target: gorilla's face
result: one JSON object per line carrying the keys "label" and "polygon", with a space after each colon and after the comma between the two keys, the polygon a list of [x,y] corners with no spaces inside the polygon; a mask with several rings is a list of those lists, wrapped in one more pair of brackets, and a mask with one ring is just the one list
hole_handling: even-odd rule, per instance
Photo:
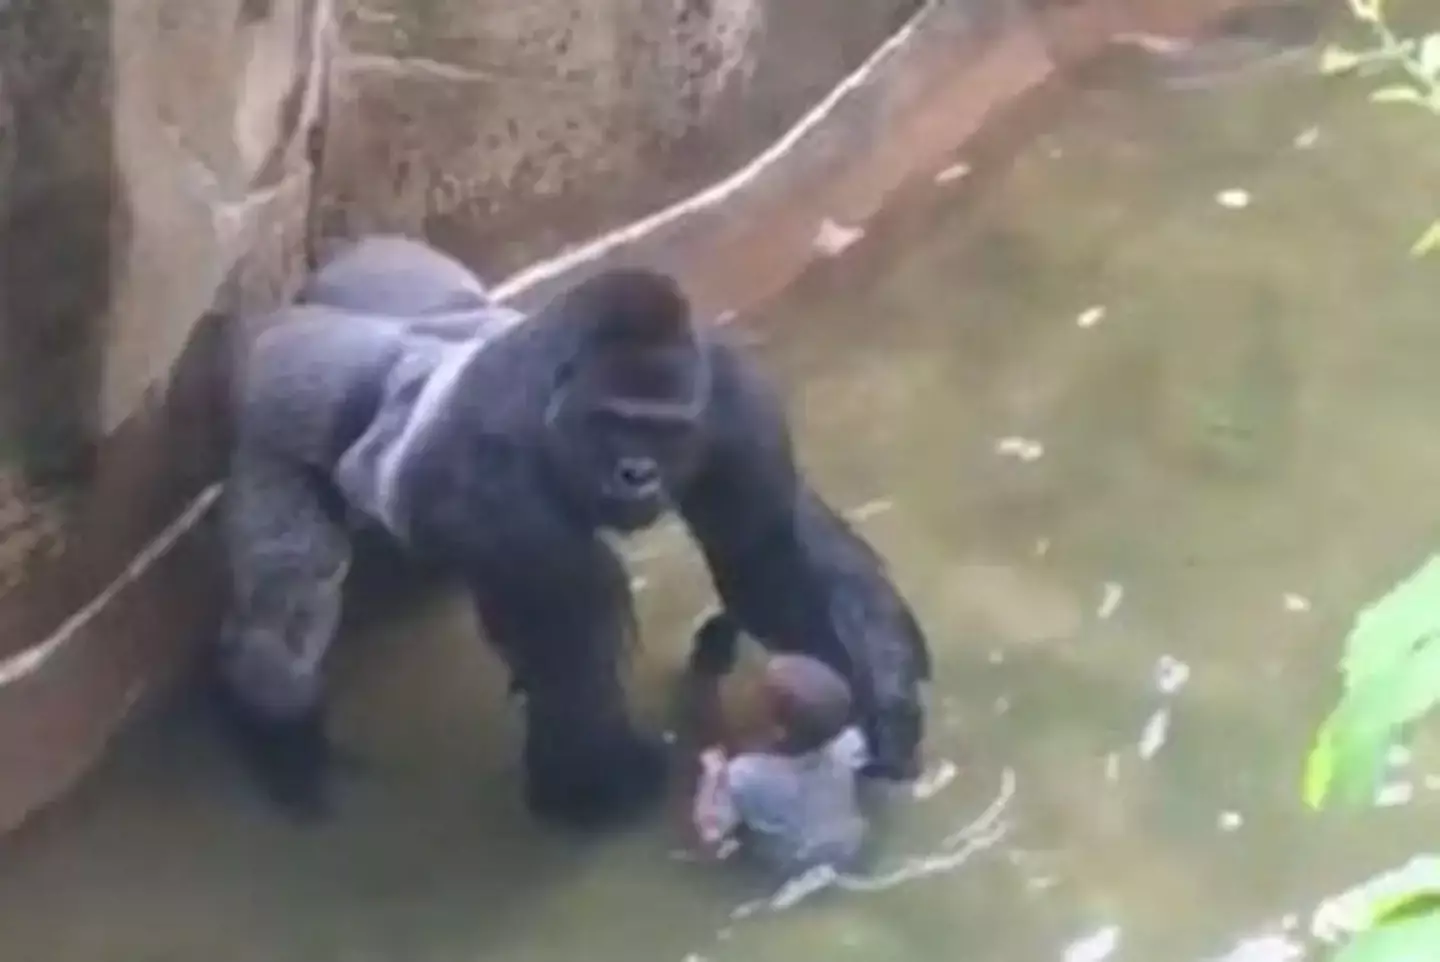
{"label": "gorilla's face", "polygon": [[[553,458],[562,483],[596,525],[624,533],[638,531],[653,524],[673,507],[675,495],[694,471],[704,443],[702,429],[707,387],[703,363],[694,349],[667,351],[651,358],[631,358],[624,367],[574,375],[555,397],[549,422]],[[664,368],[663,377],[644,376],[643,371],[653,375],[655,368]]]}

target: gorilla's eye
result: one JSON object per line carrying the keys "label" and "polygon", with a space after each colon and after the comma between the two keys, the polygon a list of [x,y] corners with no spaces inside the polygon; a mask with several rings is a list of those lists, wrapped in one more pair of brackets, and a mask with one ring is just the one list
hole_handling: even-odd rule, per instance
{"label": "gorilla's eye", "polygon": [[623,457],[617,461],[614,470],[614,480],[621,489],[634,494],[652,494],[660,485],[660,474],[658,466],[651,457]]}

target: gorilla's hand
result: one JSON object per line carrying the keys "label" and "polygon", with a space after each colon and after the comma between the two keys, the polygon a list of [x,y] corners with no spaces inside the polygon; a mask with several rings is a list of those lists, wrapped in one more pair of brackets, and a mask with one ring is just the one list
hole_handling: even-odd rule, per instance
{"label": "gorilla's hand", "polygon": [[640,735],[623,719],[597,724],[578,718],[568,705],[557,711],[532,699],[529,704],[525,751],[527,804],[535,816],[579,828],[602,828],[640,813],[663,795],[667,772],[665,747],[661,741]]}
{"label": "gorilla's hand", "polygon": [[224,734],[235,746],[240,759],[272,802],[297,822],[312,823],[328,819],[334,812],[332,785],[332,751],[324,729],[322,711],[318,706],[294,718],[279,720],[264,717],[237,698],[229,685],[218,679],[214,685],[214,700]]}
{"label": "gorilla's hand", "polygon": [[921,772],[920,750],[923,732],[923,713],[919,704],[907,699],[900,699],[890,704],[878,706],[869,718],[865,728],[870,756],[862,772],[866,777],[901,781],[908,781],[917,778]]}
{"label": "gorilla's hand", "polygon": [[[921,687],[931,674],[928,646],[910,610],[891,587],[878,564],[871,569],[856,565],[830,603],[830,624],[845,648],[855,697],[870,750],[866,776],[907,781],[920,775],[924,720]],[[835,525],[833,532],[845,530]]]}
{"label": "gorilla's hand", "polygon": [[729,616],[722,612],[711,616],[697,630],[689,662],[690,671],[697,675],[715,678],[726,676],[734,669],[738,656],[739,628]]}
{"label": "gorilla's hand", "polygon": [[525,516],[513,510],[503,521],[521,527],[509,529],[502,548],[475,552],[473,592],[486,633],[508,663],[523,695],[527,720],[524,752],[527,803],[537,816],[581,826],[599,826],[630,814],[661,798],[666,780],[664,745],[638,734],[629,717],[622,678],[624,656],[634,625],[626,571],[604,542],[586,532],[574,533],[539,512]]}

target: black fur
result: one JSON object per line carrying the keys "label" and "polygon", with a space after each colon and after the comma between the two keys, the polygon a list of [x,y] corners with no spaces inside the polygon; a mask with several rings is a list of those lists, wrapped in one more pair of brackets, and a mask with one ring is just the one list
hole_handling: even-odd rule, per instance
{"label": "black fur", "polygon": [[[255,343],[238,384],[239,429],[224,513],[235,592],[219,648],[221,685],[232,726],[274,796],[293,810],[327,810],[321,663],[333,637],[356,524],[382,525],[418,561],[448,569],[467,579],[488,638],[507,661],[526,702],[526,799],[536,813],[582,824],[614,818],[657,796],[665,780],[661,746],[632,725],[621,684],[621,659],[635,632],[628,577],[599,531],[636,531],[677,510],[700,543],[727,611],[761,642],[798,647],[835,665],[851,681],[880,775],[911,776],[921,735],[920,682],[930,674],[925,641],[875,553],[805,484],[795,468],[783,408],[756,370],[717,333],[692,326],[685,297],[671,279],[645,270],[610,271],[577,285],[525,322],[491,302],[478,281],[456,262],[421,244],[377,237],[352,248],[323,269]],[[432,404],[425,392],[441,382],[452,385]]]}

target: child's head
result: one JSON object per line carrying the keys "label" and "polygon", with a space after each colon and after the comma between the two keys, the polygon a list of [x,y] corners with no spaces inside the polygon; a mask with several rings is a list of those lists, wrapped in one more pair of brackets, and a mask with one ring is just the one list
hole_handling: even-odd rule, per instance
{"label": "child's head", "polygon": [[840,674],[819,660],[802,655],[780,654],[771,657],[767,662],[763,682],[769,719],[775,730],[774,750],[788,754],[805,754],[823,747],[840,734],[850,721],[852,702],[849,686]]}

